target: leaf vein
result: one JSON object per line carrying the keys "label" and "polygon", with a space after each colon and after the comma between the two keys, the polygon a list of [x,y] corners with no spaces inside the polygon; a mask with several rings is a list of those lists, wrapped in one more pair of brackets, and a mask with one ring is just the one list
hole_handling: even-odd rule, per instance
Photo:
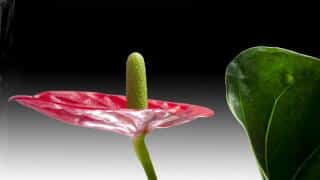
{"label": "leaf vein", "polygon": [[279,101],[282,96],[286,93],[290,86],[287,86],[279,95],[275,100],[273,104],[273,105],[269,118],[266,132],[265,139],[265,161],[266,173],[270,176],[269,172],[268,159],[268,145],[270,133],[271,126],[274,115],[275,112]]}
{"label": "leaf vein", "polygon": [[296,180],[296,178],[297,178],[299,174],[309,161],[313,158],[315,154],[317,154],[320,149],[320,145],[318,145],[305,159],[299,166],[295,172],[292,178],[292,180]]}

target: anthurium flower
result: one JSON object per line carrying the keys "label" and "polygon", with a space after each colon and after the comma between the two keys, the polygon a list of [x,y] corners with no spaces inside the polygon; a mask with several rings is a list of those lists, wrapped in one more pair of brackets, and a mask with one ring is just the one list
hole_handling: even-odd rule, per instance
{"label": "anthurium flower", "polygon": [[193,105],[180,103],[176,103],[157,100],[148,100],[148,108],[140,110],[132,109],[127,109],[127,101],[125,96],[115,95],[111,95],[93,92],[69,91],[48,91],[32,96],[26,96],[22,95],[10,97],[11,99],[23,105],[31,108],[50,117],[72,125],[107,130],[132,137],[136,137],[144,133],[148,133],[157,128],[166,128],[183,124],[200,117],[207,117],[212,115],[214,113],[209,109],[204,107]]}
{"label": "anthurium flower", "polygon": [[72,125],[110,131],[131,137],[133,142],[136,153],[142,164],[145,170],[149,180],[153,180],[157,179],[150,157],[144,142],[145,135],[157,128],[168,128],[186,123],[201,117],[210,117],[215,113],[210,109],[205,107],[183,103],[178,103],[166,101],[147,99],[147,91],[144,59],[139,53],[132,53],[129,57],[127,63],[127,71],[126,96],[105,94],[96,92],[70,91],[47,91],[32,96],[24,95],[11,96],[10,100],[14,100],[22,105],[33,109],[47,116]]}

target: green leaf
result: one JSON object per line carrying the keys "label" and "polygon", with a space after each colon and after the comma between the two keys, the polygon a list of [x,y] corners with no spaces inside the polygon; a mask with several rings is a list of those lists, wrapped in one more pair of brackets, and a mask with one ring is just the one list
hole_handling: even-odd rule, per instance
{"label": "green leaf", "polygon": [[320,60],[316,58],[297,53],[286,49],[271,47],[254,47],[241,52],[228,66],[226,72],[226,98],[230,109],[235,117],[241,124],[245,130],[249,138],[254,152],[259,165],[259,169],[264,179],[275,180],[320,180],[320,71]]}

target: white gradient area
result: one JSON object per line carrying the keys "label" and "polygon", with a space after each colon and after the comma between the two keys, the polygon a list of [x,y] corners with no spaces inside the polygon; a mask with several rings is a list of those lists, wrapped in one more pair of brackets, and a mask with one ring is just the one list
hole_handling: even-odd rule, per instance
{"label": "white gradient area", "polygon": [[[3,110],[0,110],[0,179],[7,179],[8,175],[8,168],[7,164],[8,152],[8,124],[6,116],[5,109],[1,109]],[[3,108],[5,107],[0,107]]]}
{"label": "white gradient area", "polygon": [[[211,77],[207,79],[200,77],[189,78],[176,76],[165,77],[165,80],[150,76],[149,95],[154,98],[175,101],[186,102],[207,106],[214,109],[216,114],[213,118],[205,119],[200,119],[184,125],[167,129],[157,129],[146,139],[156,171],[160,180],[261,180],[254,156],[250,149],[248,139],[240,126],[229,111],[224,98],[224,84],[223,79],[216,80]],[[6,168],[7,178],[2,178],[3,173],[0,173],[0,179],[11,180],[87,180],[91,179],[98,180],[114,179],[127,180],[142,180],[146,179],[144,172],[132,149],[130,138],[110,132],[70,126],[48,118],[29,109],[10,102],[8,110],[8,129],[9,133],[8,146],[8,152],[5,156],[7,163],[3,163],[1,167]],[[35,79],[25,84],[18,93],[35,93],[47,89],[62,89],[61,84],[50,83],[50,80]],[[108,88],[113,90],[115,94],[121,93],[123,84],[117,83],[110,79],[106,79],[100,82],[96,82],[92,87],[97,87],[101,84],[106,84],[100,88],[108,92]],[[86,78],[81,84],[68,84],[68,89],[74,89],[85,88]],[[190,84],[198,89],[190,88]],[[101,89],[87,89],[99,91]],[[107,86],[111,83],[113,87]],[[34,87],[42,87],[37,89]]]}

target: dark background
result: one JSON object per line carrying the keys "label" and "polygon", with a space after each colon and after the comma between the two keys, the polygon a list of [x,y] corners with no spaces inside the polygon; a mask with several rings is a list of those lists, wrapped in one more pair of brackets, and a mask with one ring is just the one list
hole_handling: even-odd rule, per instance
{"label": "dark background", "polygon": [[14,28],[14,44],[9,52],[10,58],[10,63],[23,68],[27,72],[33,73],[58,72],[72,72],[91,73],[98,72],[115,73],[122,72],[126,57],[131,52],[136,50],[142,52],[146,58],[149,73],[165,73],[216,74],[222,76],[229,61],[241,51],[249,47],[260,45],[277,46],[320,57],[317,21],[313,21],[305,14],[313,11],[302,7],[293,8],[288,6],[283,7],[278,4],[267,6],[263,4],[257,4],[257,8],[244,4],[236,4],[229,2],[222,4],[213,4],[201,7],[190,0],[183,0],[128,1],[124,0],[114,1],[93,0],[89,1],[79,0],[58,0],[38,1],[33,0],[16,2],[16,12]]}

